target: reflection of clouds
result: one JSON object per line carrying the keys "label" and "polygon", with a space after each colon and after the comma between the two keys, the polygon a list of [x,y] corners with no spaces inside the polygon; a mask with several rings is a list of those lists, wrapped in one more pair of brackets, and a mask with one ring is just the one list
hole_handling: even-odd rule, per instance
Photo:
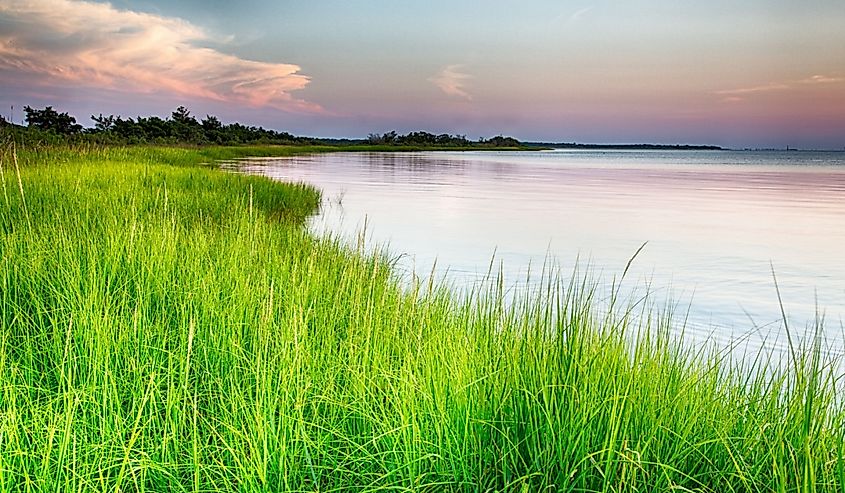
{"label": "reflection of clouds", "polygon": [[[562,151],[545,153],[497,152],[402,154],[326,154],[267,162],[245,170],[292,182],[303,181],[315,185],[331,198],[343,192],[343,208],[327,207],[311,223],[317,231],[341,236],[356,246],[364,224],[368,246],[388,244],[391,259],[406,253],[397,264],[425,278],[433,273],[462,289],[482,280],[489,268],[501,273],[508,288],[525,282],[529,270],[535,283],[544,266],[563,267],[563,281],[578,265],[595,274],[600,293],[608,293],[640,244],[649,243],[631,265],[621,295],[641,295],[646,288],[656,304],[678,300],[678,321],[696,342],[713,341],[721,347],[770,336],[764,345],[777,351],[785,345],[779,323],[781,315],[770,272],[774,265],[788,316],[797,327],[812,320],[817,306],[828,309],[831,331],[826,334],[841,352],[843,336],[838,332],[845,268],[839,260],[845,236],[845,162],[841,153],[731,152],[667,151],[627,152]],[[752,333],[749,314],[761,329]]]}
{"label": "reflection of clouds", "polygon": [[200,28],[184,20],[139,12],[119,10],[108,4],[70,0],[12,0],[0,4],[0,16],[4,24],[4,33],[0,35],[0,70],[22,78],[35,76],[48,85],[75,84],[97,88],[107,88],[146,92],[162,91],[254,106],[266,105],[286,110],[305,111],[321,111],[318,105],[291,97],[291,92],[305,87],[310,82],[308,77],[298,74],[300,67],[291,64],[269,63],[246,60],[197,44],[215,40]]}

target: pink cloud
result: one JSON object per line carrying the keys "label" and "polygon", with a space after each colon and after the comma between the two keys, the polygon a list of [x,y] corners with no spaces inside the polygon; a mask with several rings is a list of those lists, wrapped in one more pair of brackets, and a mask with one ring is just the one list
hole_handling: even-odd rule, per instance
{"label": "pink cloud", "polygon": [[740,95],[758,93],[776,91],[785,90],[790,88],[789,84],[781,83],[771,83],[764,85],[717,91],[716,94],[723,95]]}
{"label": "pink cloud", "polygon": [[810,77],[799,82],[810,84],[824,84],[835,83],[845,81],[845,79],[841,77],[834,77],[823,75],[814,75]]}
{"label": "pink cloud", "polygon": [[472,96],[466,91],[466,81],[472,78],[470,75],[462,72],[462,65],[449,65],[444,67],[434,76],[428,79],[431,82],[447,95],[465,99],[472,100]]}
{"label": "pink cloud", "polygon": [[[732,97],[761,93],[790,90],[802,85],[834,84],[845,81],[845,78],[825,75],[814,75],[804,79],[781,82],[774,82],[767,84],[755,86],[716,91],[714,94]],[[723,100],[728,100],[732,98],[726,98]]]}
{"label": "pink cloud", "polygon": [[322,112],[318,105],[293,97],[291,93],[307,86],[310,79],[302,74],[298,65],[247,60],[198,45],[215,40],[202,29],[182,19],[117,9],[109,4],[70,0],[8,0],[0,4],[0,15],[7,27],[0,36],[0,69],[20,75],[36,76],[43,85],[66,85],[70,83],[85,87],[117,89],[132,92],[164,92],[260,107],[268,106],[288,111],[307,112]]}

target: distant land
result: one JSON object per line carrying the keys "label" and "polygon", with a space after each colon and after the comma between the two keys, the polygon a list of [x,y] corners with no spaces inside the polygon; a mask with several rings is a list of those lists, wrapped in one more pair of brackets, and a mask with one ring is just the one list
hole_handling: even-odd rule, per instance
{"label": "distant land", "polygon": [[156,116],[129,118],[112,115],[90,115],[94,125],[86,128],[71,115],[48,106],[42,109],[24,106],[26,126],[16,124],[0,116],[0,129],[34,141],[74,140],[105,144],[173,144],[213,145],[284,144],[349,146],[362,145],[397,147],[476,148],[611,150],[724,150],[721,146],[677,144],[587,144],[571,142],[522,142],[514,138],[500,135],[471,141],[465,135],[437,134],[426,131],[415,131],[402,135],[395,131],[383,133],[372,133],[362,139],[310,137],[297,136],[287,132],[267,129],[239,123],[224,124],[217,117],[209,115],[199,120],[184,106],[179,106],[167,119]]}
{"label": "distant land", "polygon": [[560,149],[610,150],[726,150],[723,147],[710,145],[678,145],[656,144],[596,144],[564,143],[528,142],[523,142],[522,145],[526,147],[537,148]]}
{"label": "distant land", "polygon": [[[729,150],[719,146],[707,145],[691,145],[685,144],[681,145],[663,144],[598,144],[564,143],[532,142],[519,141],[519,147],[533,149],[573,149],[596,150]],[[311,137],[312,140],[329,145],[356,145],[369,144],[374,143],[369,139],[335,138]]]}

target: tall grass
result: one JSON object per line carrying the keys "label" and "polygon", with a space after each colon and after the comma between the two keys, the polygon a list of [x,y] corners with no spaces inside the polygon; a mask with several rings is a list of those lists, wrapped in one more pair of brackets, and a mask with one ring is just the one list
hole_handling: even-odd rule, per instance
{"label": "tall grass", "polygon": [[596,312],[590,283],[549,281],[510,303],[497,282],[460,300],[438,284],[402,286],[384,256],[355,251],[334,240],[313,238],[300,227],[303,218],[317,207],[319,194],[309,187],[229,174],[196,164],[209,159],[208,152],[186,149],[136,148],[33,152],[2,158],[3,195],[0,214],[0,491],[733,491],[841,491],[845,485],[843,410],[835,394],[838,376],[818,346],[799,349],[789,367],[772,371],[726,365],[719,354],[694,353],[667,336],[671,320],[656,312],[635,318]]}

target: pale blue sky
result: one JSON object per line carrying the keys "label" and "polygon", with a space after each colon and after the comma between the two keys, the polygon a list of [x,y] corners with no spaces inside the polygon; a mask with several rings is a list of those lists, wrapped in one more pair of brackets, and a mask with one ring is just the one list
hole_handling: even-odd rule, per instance
{"label": "pale blue sky", "polygon": [[[184,103],[200,114],[207,112],[303,134],[358,137],[374,131],[423,129],[462,133],[474,137],[503,133],[523,139],[592,142],[712,143],[729,146],[794,146],[843,148],[845,140],[845,1],[832,1],[626,1],[369,1],[190,1],[114,0],[108,10],[83,8],[72,0],[8,0],[12,6],[0,11],[0,34],[29,50],[4,54],[0,71],[5,87],[0,104],[50,104],[82,113],[91,111],[127,114],[168,112],[174,104]],[[181,47],[158,61],[151,53],[138,54],[139,39],[116,41],[113,51],[92,49],[83,43],[93,38],[106,45],[120,37],[106,32],[112,24],[126,30],[147,29],[143,37]],[[59,47],[72,53],[55,63],[68,65],[57,71],[20,62],[28,56],[44,58],[46,32],[58,33]],[[48,14],[64,8],[74,13],[68,21]],[[125,74],[120,67],[135,65],[139,73]],[[148,76],[154,71],[165,76],[166,84]],[[138,20],[127,13],[151,14]],[[45,4],[44,13],[30,6]]]}

